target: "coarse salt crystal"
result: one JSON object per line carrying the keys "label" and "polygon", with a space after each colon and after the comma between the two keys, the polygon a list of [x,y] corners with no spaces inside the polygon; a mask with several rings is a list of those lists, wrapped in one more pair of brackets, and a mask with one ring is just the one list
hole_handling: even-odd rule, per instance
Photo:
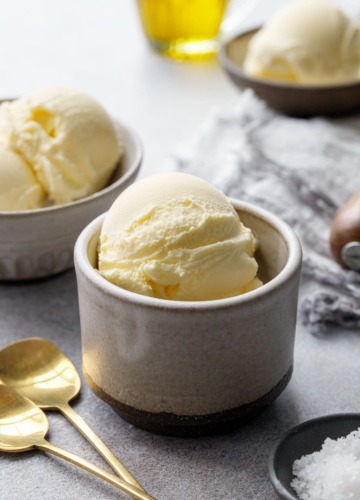
{"label": "coarse salt crystal", "polygon": [[328,438],[324,442],[320,451],[304,456],[293,463],[293,474],[295,477],[291,483],[291,485],[301,500],[360,500],[360,428],[348,435],[335,440]]}

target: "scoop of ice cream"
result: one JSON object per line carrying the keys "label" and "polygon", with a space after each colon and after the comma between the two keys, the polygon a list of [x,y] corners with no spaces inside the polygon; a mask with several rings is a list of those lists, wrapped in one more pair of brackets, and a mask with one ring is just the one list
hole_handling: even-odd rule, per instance
{"label": "scoop of ice cream", "polygon": [[244,71],[250,75],[261,78],[280,80],[305,84],[325,84],[342,83],[359,79],[360,57],[360,31],[358,26],[352,21],[337,7],[326,0],[301,0],[287,5],[280,9],[251,40],[244,63]]}
{"label": "scoop of ice cream", "polygon": [[45,193],[37,181],[29,165],[17,154],[10,150],[0,149],[0,211],[6,211],[25,210],[39,208],[43,206],[45,197]]}
{"label": "scoop of ice cream", "polygon": [[107,113],[97,101],[80,91],[64,87],[49,87],[31,93],[24,97],[11,102],[5,102],[0,107],[0,145],[10,147],[30,165],[39,183],[45,191],[50,201],[56,204],[66,203],[94,193],[105,185],[120,157],[121,153],[112,120]]}
{"label": "scoop of ice cream", "polygon": [[235,296],[259,287],[262,282],[256,277],[258,266],[254,257],[255,241],[252,232],[241,223],[238,215],[226,197],[214,187],[205,181],[190,175],[179,173],[168,173],[148,177],[132,185],[119,196],[106,215],[100,236],[99,271],[102,276],[118,286],[137,293],[158,298],[178,300],[209,300]]}

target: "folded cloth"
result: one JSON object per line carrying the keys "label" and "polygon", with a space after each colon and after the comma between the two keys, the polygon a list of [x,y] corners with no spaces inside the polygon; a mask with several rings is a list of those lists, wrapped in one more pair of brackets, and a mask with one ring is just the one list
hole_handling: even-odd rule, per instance
{"label": "folded cloth", "polygon": [[163,168],[191,173],[208,180],[229,196],[248,201],[269,210],[288,222],[298,235],[302,243],[304,253],[302,286],[310,283],[311,292],[301,299],[300,318],[314,333],[328,332],[331,325],[354,328],[360,328],[360,273],[343,269],[332,259],[329,247],[329,234],[332,221],[337,211],[353,193],[360,189],[360,116],[326,119],[322,118],[300,119],[283,116],[270,109],[250,91],[246,91],[241,96],[236,108],[230,112],[216,112],[204,124],[195,140],[184,150],[168,159]]}

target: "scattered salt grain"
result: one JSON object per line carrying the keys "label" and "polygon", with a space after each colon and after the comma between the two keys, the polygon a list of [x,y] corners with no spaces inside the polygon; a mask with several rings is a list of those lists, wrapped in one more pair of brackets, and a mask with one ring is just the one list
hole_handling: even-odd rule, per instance
{"label": "scattered salt grain", "polygon": [[293,463],[293,474],[295,477],[291,484],[298,496],[302,500],[360,500],[360,428],[348,435],[335,440],[328,438],[324,442],[320,451],[304,456]]}

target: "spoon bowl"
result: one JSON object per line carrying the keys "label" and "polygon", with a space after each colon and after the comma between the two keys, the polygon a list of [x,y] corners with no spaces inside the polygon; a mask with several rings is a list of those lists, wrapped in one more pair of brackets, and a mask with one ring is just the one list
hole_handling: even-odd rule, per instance
{"label": "spoon bowl", "polygon": [[354,413],[340,413],[309,420],[295,427],[289,431],[276,443],[271,452],[269,459],[269,469],[270,479],[275,490],[280,498],[288,500],[298,500],[298,496],[291,486],[293,478],[292,469],[294,461],[305,455],[311,454],[320,450],[326,438],[330,438],[334,440],[347,435],[360,427],[360,414]]}
{"label": "spoon bowl", "polygon": [[29,401],[25,399],[12,389],[4,385],[0,384],[0,450],[6,452],[16,452],[27,451],[33,449],[35,444],[42,442],[48,431],[48,421],[43,412]]}
{"label": "spoon bowl", "polygon": [[56,409],[60,403],[67,403],[78,395],[81,385],[80,379],[75,367],[67,357],[53,344],[45,339],[37,338],[30,338],[11,344],[0,351],[0,381],[14,388],[24,396],[28,398],[34,403],[44,409]]}
{"label": "spoon bowl", "polygon": [[48,421],[42,410],[31,401],[7,385],[0,384],[0,451],[7,452],[21,452],[36,449],[50,453],[66,460],[99,477],[127,493],[137,500],[156,500],[139,488],[134,485],[120,479],[88,461],[74,454],[56,446],[45,440],[45,437],[49,429]]}
{"label": "spoon bowl", "polygon": [[68,403],[79,394],[81,382],[75,367],[62,351],[50,342],[42,338],[29,338],[14,343],[0,350],[0,382],[14,388],[20,394],[42,409],[49,410],[58,410],[73,424],[104,458],[120,477],[129,483],[144,491],[142,487],[99,437]]}

